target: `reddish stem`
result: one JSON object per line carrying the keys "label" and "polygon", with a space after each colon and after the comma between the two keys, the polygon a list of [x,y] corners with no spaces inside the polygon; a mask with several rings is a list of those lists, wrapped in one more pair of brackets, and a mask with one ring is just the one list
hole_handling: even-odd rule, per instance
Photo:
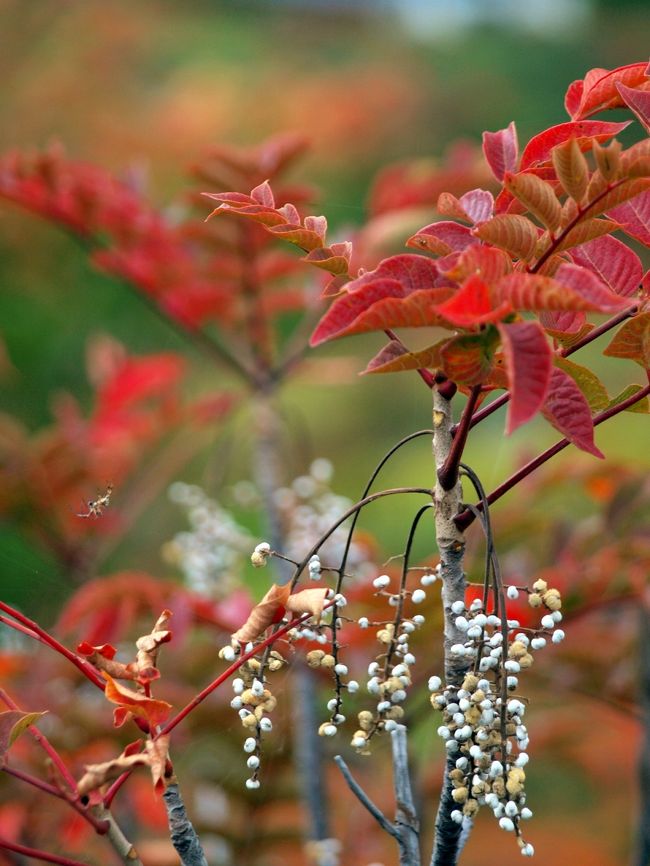
{"label": "reddish stem", "polygon": [[448,491],[454,487],[458,479],[458,470],[471,424],[472,416],[481,392],[481,385],[476,385],[471,390],[453,439],[453,443],[445,462],[438,473],[438,480],[443,490]]}
{"label": "reddish stem", "polygon": [[27,857],[58,864],[61,866],[88,866],[86,864],[76,860],[37,849],[32,848],[8,841],[0,836],[0,847]]}
{"label": "reddish stem", "polygon": [[96,818],[76,799],[72,798],[55,786],[25,772],[5,765],[1,769],[8,774],[50,795],[62,800],[67,803],[73,808],[86,820],[91,824],[98,834],[103,835],[108,831],[110,825],[108,821],[101,821]]}
{"label": "reddish stem", "polygon": [[[59,753],[44,734],[34,725],[30,725],[28,729],[30,733],[47,754],[58,769],[73,793],[77,795],[77,789],[76,782]],[[13,700],[4,689],[0,689],[0,700],[11,709],[20,712],[24,712]]]}
{"label": "reddish stem", "polygon": [[[563,438],[540,454],[512,475],[487,496],[487,503],[491,505],[536,469],[570,444],[570,440]],[[593,421],[594,427],[625,410],[650,394],[650,383],[639,391],[615,406],[611,407],[595,416]],[[461,531],[465,531],[475,519],[475,515],[466,509],[456,517],[455,522]],[[482,503],[478,503],[477,508],[482,509]]]}
{"label": "reddish stem", "polygon": [[[199,693],[182,709],[160,729],[153,739],[170,733],[179,723],[217,688],[230,678],[243,664],[293,629],[313,616],[313,614],[308,612],[298,617],[293,619],[282,627],[274,631],[263,641],[248,652],[241,655],[224,671]],[[109,808],[116,794],[130,775],[130,770],[124,773],[111,785],[104,798],[104,805]],[[324,605],[323,610],[329,609],[334,603],[334,599]]]}
{"label": "reddish stem", "polygon": [[[34,621],[25,616],[17,610],[4,602],[0,601],[0,609],[36,634],[37,638],[63,656],[80,670],[94,685],[103,690],[104,683],[97,671],[91,664],[68,649],[42,628]],[[15,627],[11,620],[5,620],[6,624]],[[24,629],[17,629],[22,632],[28,634]]]}

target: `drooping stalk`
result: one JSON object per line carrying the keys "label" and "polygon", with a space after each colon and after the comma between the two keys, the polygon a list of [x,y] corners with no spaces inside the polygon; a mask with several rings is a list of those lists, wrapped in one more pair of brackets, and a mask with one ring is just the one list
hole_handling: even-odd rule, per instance
{"label": "drooping stalk", "polygon": [[[455,644],[464,643],[466,637],[456,626],[452,606],[455,601],[465,601],[466,582],[463,567],[465,544],[463,533],[458,529],[454,519],[462,508],[462,488],[459,480],[448,490],[444,489],[438,478],[438,474],[446,464],[453,445],[451,402],[436,388],[433,392],[433,452],[436,471],[436,484],[434,493],[435,513],[435,533],[440,556],[444,626],[444,670],[446,686],[460,687],[469,668],[466,658],[452,654],[451,647]],[[457,861],[461,846],[461,834],[462,826],[451,820],[451,812],[456,806],[452,798],[452,786],[449,774],[455,765],[455,758],[448,756],[445,765],[442,791],[435,826],[435,841],[430,866],[453,866]]]}

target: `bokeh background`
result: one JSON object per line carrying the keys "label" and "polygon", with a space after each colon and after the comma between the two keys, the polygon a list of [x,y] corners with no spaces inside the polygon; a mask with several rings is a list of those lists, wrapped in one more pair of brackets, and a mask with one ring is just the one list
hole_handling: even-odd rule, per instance
{"label": "bokeh background", "polygon": [[[333,233],[342,238],[364,222],[376,174],[391,163],[413,161],[413,177],[441,161],[461,141],[476,146],[484,129],[497,130],[515,118],[522,142],[540,129],[567,119],[561,102],[567,85],[594,66],[611,68],[645,57],[649,29],[645,3],[560,0],[536,3],[417,0],[275,0],[268,2],[69,0],[0,0],[0,150],[31,150],[60,142],[69,155],[137,179],[155,204],[173,213],[183,199],[187,168],[214,144],[253,145],[275,133],[292,131],[308,135],[312,148],[292,172],[294,180],[317,185],[318,213],[326,213]],[[3,202],[0,206],[0,329],[5,347],[0,362],[1,408],[34,432],[49,426],[55,395],[69,391],[86,407],[93,397],[85,370],[88,340],[107,333],[138,354],[167,350],[187,352],[196,388],[213,376],[196,351],[115,281],[93,269],[79,246],[64,233]],[[634,717],[589,701],[570,709],[572,674],[567,689],[543,698],[545,723],[558,732],[534,791],[546,819],[540,862],[559,865],[586,862],[601,866],[623,862],[632,847],[635,818],[635,757],[639,732]],[[295,473],[305,472],[314,456],[328,458],[335,467],[333,487],[354,500],[373,466],[393,440],[430,424],[430,403],[418,378],[400,374],[395,380],[356,376],[382,344],[376,335],[339,343],[314,352],[283,397],[287,416],[298,420],[302,438]],[[0,578],[4,597],[50,623],[73,589],[60,561],[23,534],[20,515],[0,521]],[[183,516],[163,493],[152,501],[101,563],[105,572],[136,569],[169,576],[163,547],[183,526]],[[555,440],[555,432],[539,421],[506,441],[501,416],[484,424],[467,453],[489,490],[529,453]],[[235,447],[220,461],[221,438],[179,470],[177,480],[230,486],[249,476],[245,416],[236,422]],[[597,433],[598,444],[616,464],[648,471],[647,418],[630,414]],[[485,817],[468,849],[466,863],[518,862]],[[404,454],[385,474],[385,485],[430,483],[428,444]],[[548,500],[547,507],[559,521],[594,520],[603,499],[575,496],[575,486]],[[406,530],[389,507],[376,507],[372,527],[386,557],[399,550]],[[580,772],[565,762],[580,751],[586,721],[612,733],[593,742]],[[603,366],[594,352],[594,361],[613,393],[630,380],[630,366],[618,361]],[[594,458],[567,452],[554,478],[590,472]],[[538,562],[550,566],[556,539],[550,522],[535,540]],[[424,756],[438,754],[434,738],[423,734],[417,744]],[[619,765],[599,772],[598,753],[605,762],[613,741]],[[602,840],[600,824],[610,809],[612,833]],[[624,681],[634,682],[634,662],[628,662]],[[637,625],[629,618],[624,644]],[[420,539],[418,554],[428,553],[426,539]],[[250,532],[261,531],[254,517]],[[614,795],[626,808],[611,805]]]}

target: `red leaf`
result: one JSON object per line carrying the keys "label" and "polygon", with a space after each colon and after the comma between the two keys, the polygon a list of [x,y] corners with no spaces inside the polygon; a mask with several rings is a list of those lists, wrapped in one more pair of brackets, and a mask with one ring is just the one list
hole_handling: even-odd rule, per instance
{"label": "red leaf", "polygon": [[607,235],[588,242],[572,250],[571,257],[576,264],[586,268],[596,275],[615,293],[624,297],[630,297],[637,292],[643,276],[643,268],[638,255],[625,244],[616,238]]}
{"label": "red leaf", "polygon": [[546,398],[552,369],[552,354],[549,344],[539,323],[531,321],[497,324],[502,340],[504,357],[511,394],[506,424],[506,433],[510,434],[521,425],[531,419],[541,408]]}
{"label": "red leaf", "polygon": [[330,339],[352,333],[352,329],[356,320],[377,302],[387,297],[403,297],[409,293],[397,279],[378,278],[361,289],[353,292],[349,291],[335,299],[318,324],[310,340],[310,345],[315,346]]}
{"label": "red leaf", "polygon": [[[504,251],[495,247],[480,245],[473,245],[464,251],[450,270],[443,271],[443,275],[456,282],[461,283],[468,277],[473,274],[479,275],[489,285],[512,271],[512,261],[509,255]],[[441,267],[440,260],[437,264]]]}
{"label": "red leaf", "polygon": [[564,263],[556,270],[555,279],[581,296],[593,306],[592,308],[603,312],[617,312],[631,305],[629,300],[613,293],[593,272],[576,264]]}
{"label": "red leaf", "polygon": [[102,671],[102,676],[106,679],[105,695],[109,701],[118,704],[115,714],[117,720],[119,711],[120,723],[124,721],[124,712],[129,713],[146,719],[152,731],[166,720],[171,709],[171,705],[167,702],[148,698],[141,693],[128,688],[116,682],[106,671]]}
{"label": "red leaf", "polygon": [[86,641],[82,641],[77,647],[77,653],[87,656],[91,656],[96,653],[107,659],[112,660],[115,656],[117,651],[116,648],[109,644],[104,644],[100,646],[93,646]]}
{"label": "red leaf", "polygon": [[411,291],[433,287],[438,276],[439,272],[437,263],[424,256],[412,254],[402,254],[383,259],[373,271],[363,273],[346,285],[348,293],[356,293],[378,279],[390,279],[398,281],[403,287]]}
{"label": "red leaf", "polygon": [[630,121],[621,123],[614,123],[599,121],[579,121],[562,123],[549,128],[531,139],[524,150],[520,164],[520,172],[530,167],[551,163],[551,149],[574,136],[582,151],[591,150],[594,140],[601,142],[608,140],[619,133],[629,125]]}
{"label": "red leaf", "polygon": [[635,114],[648,133],[650,133],[650,92],[647,90],[635,89],[626,86],[619,81],[616,83],[616,87],[624,102]]}
{"label": "red leaf", "polygon": [[572,377],[558,367],[554,367],[551,374],[548,394],[542,410],[543,414],[552,425],[568,439],[579,448],[600,458],[605,458],[594,442],[594,427],[591,412],[587,401]]}
{"label": "red leaf", "polygon": [[475,189],[469,191],[460,197],[459,202],[463,210],[474,224],[477,224],[485,221],[493,215],[494,207],[494,198],[491,192],[481,189]]}
{"label": "red leaf", "polygon": [[273,209],[275,208],[275,201],[268,179],[252,190],[250,195],[252,199],[265,207]]}
{"label": "red leaf", "polygon": [[646,246],[650,246],[650,188],[639,195],[609,210],[607,215],[618,222],[625,233],[638,240]]}
{"label": "red leaf", "polygon": [[518,143],[516,127],[513,120],[508,127],[493,133],[487,131],[483,132],[483,152],[490,168],[498,181],[502,181],[506,171],[515,171],[517,167],[518,151]]}
{"label": "red leaf", "polygon": [[645,61],[617,68],[611,71],[598,68],[590,70],[583,80],[575,81],[570,85],[565,98],[565,106],[572,120],[581,120],[603,110],[621,106],[625,104],[618,90],[619,83],[634,88],[647,82],[646,73],[647,64]]}
{"label": "red leaf", "polygon": [[448,339],[444,339],[418,352],[412,352],[406,349],[400,341],[390,341],[368,364],[363,373],[383,373],[407,371],[424,368],[433,369],[440,367],[440,350]]}
{"label": "red leaf", "polygon": [[474,228],[473,233],[482,240],[505,250],[518,258],[529,260],[534,254],[540,230],[537,226],[526,217],[512,214],[507,214],[496,216]]}
{"label": "red leaf", "polygon": [[323,246],[323,241],[319,234],[300,225],[286,224],[279,224],[275,225],[267,225],[267,230],[274,235],[280,237],[284,240],[295,244],[306,251],[310,251]]}
{"label": "red leaf", "polygon": [[[493,297],[501,303],[510,303],[511,309],[536,311],[549,310],[596,310],[600,311],[604,308],[556,279],[538,274],[515,272],[501,279],[493,288]],[[616,309],[620,308],[620,299],[612,295],[617,305]]]}
{"label": "red leaf", "polygon": [[499,321],[513,311],[509,303],[503,302],[495,309],[492,303],[488,286],[478,275],[471,275],[450,299],[437,307],[437,312],[446,320],[461,327],[470,327],[477,324]]}
{"label": "red leaf", "polygon": [[555,193],[552,185],[531,173],[524,173],[514,174],[507,171],[504,177],[504,185],[510,192],[520,200],[527,210],[539,219],[544,225],[554,232],[560,224],[562,211],[560,203]]}
{"label": "red leaf", "polygon": [[567,310],[557,311],[545,310],[540,312],[539,320],[546,330],[554,333],[550,334],[555,337],[558,333],[570,335],[575,335],[579,333],[584,325],[586,320],[584,312],[580,311]]}
{"label": "red leaf", "polygon": [[478,243],[477,239],[473,236],[469,228],[453,221],[440,221],[425,226],[408,239],[407,246],[426,249],[435,254],[444,256],[454,251],[461,251],[470,245]]}
{"label": "red leaf", "polygon": [[336,276],[340,275],[344,275],[348,273],[349,264],[352,247],[351,243],[340,243],[327,247],[322,247],[311,250],[302,260],[327,271]]}

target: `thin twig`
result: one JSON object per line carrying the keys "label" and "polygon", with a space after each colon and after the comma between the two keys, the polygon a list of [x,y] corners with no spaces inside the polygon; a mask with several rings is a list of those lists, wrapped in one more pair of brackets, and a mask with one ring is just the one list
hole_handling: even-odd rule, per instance
{"label": "thin twig", "polygon": [[15,843],[0,837],[0,848],[35,859],[58,864],[61,866],[87,866],[87,864],[81,862],[64,856],[54,854],[38,849],[32,848]]}
{"label": "thin twig", "polygon": [[399,723],[391,733],[393,773],[393,781],[396,803],[395,827],[400,841],[400,866],[419,866],[420,862],[419,834],[420,826],[412,794],[408,762],[407,739],[407,727]]}
{"label": "thin twig", "polygon": [[352,792],[366,809],[375,819],[384,830],[399,841],[400,835],[397,829],[384,815],[381,811],[370,799],[362,788],[353,777],[345,761],[340,755],[335,755],[334,760],[342,774],[348,786]]}

